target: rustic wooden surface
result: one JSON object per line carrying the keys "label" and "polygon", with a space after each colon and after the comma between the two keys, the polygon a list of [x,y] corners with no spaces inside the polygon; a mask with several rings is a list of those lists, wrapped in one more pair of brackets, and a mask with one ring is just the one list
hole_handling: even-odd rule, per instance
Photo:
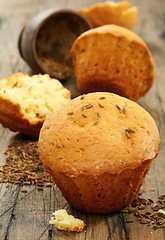
{"label": "rustic wooden surface", "polygon": [[[60,191],[56,187],[50,188],[46,188],[42,191],[37,190],[36,186],[30,186],[12,185],[0,184],[0,239],[7,240],[47,240],[56,239],[65,240],[70,239],[91,240],[120,240],[161,240],[165,239],[165,229],[154,230],[146,225],[141,225],[134,216],[128,214],[118,213],[104,215],[90,214],[84,214],[68,205],[61,195]],[[155,84],[146,96],[138,101],[154,118],[160,131],[161,139],[160,154],[154,162],[144,184],[143,189],[144,197],[156,200],[158,196],[165,193],[165,163],[164,159],[165,153],[165,60],[165,0],[132,0],[131,2],[139,8],[139,16],[137,24],[133,30],[143,38],[149,47],[154,57],[156,68]],[[31,74],[31,71],[27,65],[21,58],[18,51],[17,44],[18,36],[22,28],[34,15],[47,8],[69,8],[76,9],[80,7],[86,7],[98,1],[96,0],[59,0],[14,0],[8,1],[4,0],[0,0],[0,78],[6,77],[19,71]],[[48,223],[52,212],[64,207],[72,214],[83,219],[87,225],[86,229],[81,233],[70,233],[57,230]],[[10,143],[15,141],[16,134],[0,126],[0,158],[1,166],[5,160],[4,153]],[[74,83],[69,81],[65,83],[72,91],[74,97],[77,93],[74,87]],[[134,223],[125,223],[130,219],[134,219]],[[20,191],[23,189],[28,190],[27,194]]]}

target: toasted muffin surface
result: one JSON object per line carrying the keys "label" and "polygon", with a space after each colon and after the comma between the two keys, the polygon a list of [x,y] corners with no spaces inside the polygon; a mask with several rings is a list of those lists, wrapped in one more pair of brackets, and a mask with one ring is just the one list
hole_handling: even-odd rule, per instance
{"label": "toasted muffin surface", "polygon": [[81,94],[85,93],[102,91],[105,92],[107,91],[115,93],[128,98],[132,100],[136,100],[146,94],[153,84],[154,78],[154,65],[151,53],[142,39],[138,35],[127,29],[114,25],[106,25],[88,31],[79,36],[75,41],[72,47],[73,62],[75,67],[76,79],[78,88]]}
{"label": "toasted muffin surface", "polygon": [[45,167],[50,173],[55,172],[63,172],[67,175],[67,171],[71,175],[76,176],[82,173],[92,175],[96,175],[104,173],[113,174],[117,174],[126,169],[132,169],[136,168],[146,161],[154,159],[158,153],[158,146],[160,141],[158,131],[155,123],[151,116],[144,109],[134,102],[114,94],[108,93],[92,93],[74,99],[64,106],[49,115],[42,128],[40,134],[39,143],[40,155]]}
{"label": "toasted muffin surface", "polygon": [[111,1],[107,1],[102,3],[97,3],[93,5],[88,8],[83,8],[79,9],[79,12],[87,18],[88,18],[91,23],[93,27],[98,27],[107,24],[113,24],[121,26],[130,29],[132,29],[135,24],[138,14],[138,10],[136,7],[132,7],[130,3],[131,2],[126,1],[118,2],[118,3]]}

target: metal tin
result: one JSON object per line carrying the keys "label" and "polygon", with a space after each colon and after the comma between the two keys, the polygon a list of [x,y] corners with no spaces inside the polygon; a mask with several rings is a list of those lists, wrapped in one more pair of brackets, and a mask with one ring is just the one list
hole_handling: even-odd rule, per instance
{"label": "metal tin", "polygon": [[47,73],[51,76],[59,79],[60,80],[70,78],[73,74],[73,68],[71,55],[70,50],[72,44],[77,37],[82,33],[90,29],[92,25],[83,16],[74,10],[66,9],[57,10],[52,8],[53,9],[48,9],[36,15],[22,30],[19,37],[18,42],[18,46],[21,56],[35,72],[42,73]]}

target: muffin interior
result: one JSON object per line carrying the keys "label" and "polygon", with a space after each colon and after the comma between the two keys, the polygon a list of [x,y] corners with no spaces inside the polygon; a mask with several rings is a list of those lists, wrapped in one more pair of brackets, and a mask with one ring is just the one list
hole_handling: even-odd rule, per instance
{"label": "muffin interior", "polygon": [[[70,99],[70,92],[65,88],[62,85],[58,80],[50,78],[48,74],[42,75],[35,75],[31,77],[27,75],[21,73],[17,73],[6,79],[0,80],[0,98],[6,100],[12,104],[19,105],[20,111],[24,117],[28,119],[32,122],[45,119],[46,115],[56,109],[61,105],[67,103]],[[10,108],[10,103],[9,106]]]}

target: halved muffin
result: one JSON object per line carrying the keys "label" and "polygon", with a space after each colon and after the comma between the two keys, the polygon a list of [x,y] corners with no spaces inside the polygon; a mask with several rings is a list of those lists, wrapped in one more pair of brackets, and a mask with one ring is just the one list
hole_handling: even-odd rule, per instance
{"label": "halved muffin", "polygon": [[13,131],[18,131],[21,133],[35,137],[39,137],[38,136],[43,123],[46,118],[47,114],[51,112],[70,101],[70,91],[63,87],[61,83],[57,80],[49,77],[47,74],[43,75],[34,75],[31,77],[27,75],[20,73],[16,73],[8,78],[0,80],[0,122],[3,126],[8,128]]}

